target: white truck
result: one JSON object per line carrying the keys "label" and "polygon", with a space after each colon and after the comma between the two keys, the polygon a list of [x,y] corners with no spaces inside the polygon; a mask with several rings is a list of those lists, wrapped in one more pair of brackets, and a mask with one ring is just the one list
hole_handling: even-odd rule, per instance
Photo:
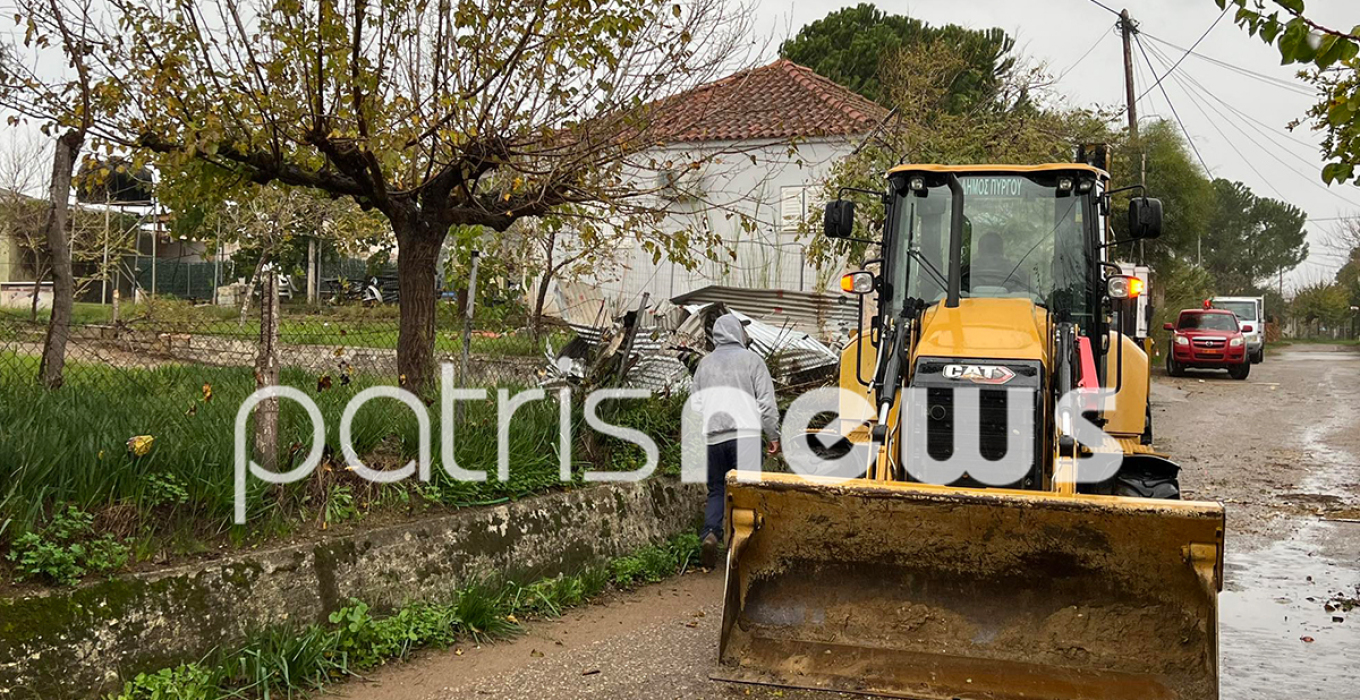
{"label": "white truck", "polygon": [[1152,315],[1151,298],[1151,270],[1149,266],[1122,262],[1117,262],[1122,274],[1139,278],[1143,284],[1142,291],[1133,302],[1133,307],[1129,316],[1125,321],[1124,333],[1129,336],[1141,341],[1148,337]]}
{"label": "white truck", "polygon": [[1240,324],[1252,326],[1250,332],[1243,332],[1250,361],[1254,364],[1262,362],[1264,358],[1265,342],[1265,328],[1264,297],[1215,297],[1209,301],[1213,308],[1232,311],[1238,318]]}

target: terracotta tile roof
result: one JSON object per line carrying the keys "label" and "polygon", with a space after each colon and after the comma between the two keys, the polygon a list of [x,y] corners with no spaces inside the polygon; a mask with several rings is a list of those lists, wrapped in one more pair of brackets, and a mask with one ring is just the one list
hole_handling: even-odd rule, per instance
{"label": "terracotta tile roof", "polygon": [[860,95],[789,60],[781,59],[770,64],[744,71],[655,103],[652,125],[672,142],[735,141],[825,136],[847,136],[868,133],[886,117],[887,110]]}

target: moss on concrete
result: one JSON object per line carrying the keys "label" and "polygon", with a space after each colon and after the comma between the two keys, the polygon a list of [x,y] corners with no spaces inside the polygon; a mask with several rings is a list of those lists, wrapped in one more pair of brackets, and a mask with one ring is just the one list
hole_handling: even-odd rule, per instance
{"label": "moss on concrete", "polygon": [[358,533],[322,542],[247,553],[231,559],[167,571],[124,576],[91,583],[75,589],[0,600],[0,700],[92,698],[133,674],[198,659],[215,647],[239,645],[250,631],[282,624],[298,625],[319,621],[353,596],[387,609],[418,600],[438,600],[471,581],[497,578],[523,581],[583,570],[689,529],[702,503],[702,489],[655,478],[640,484],[621,484],[561,492],[492,508],[472,509],[420,523]]}

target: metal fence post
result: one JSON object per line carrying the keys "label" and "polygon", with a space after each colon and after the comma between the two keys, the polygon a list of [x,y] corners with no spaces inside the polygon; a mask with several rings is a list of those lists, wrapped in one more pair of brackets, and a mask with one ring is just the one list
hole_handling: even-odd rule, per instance
{"label": "metal fence post", "polygon": [[[469,279],[467,287],[461,352],[460,350],[459,387],[468,387],[469,360],[477,284],[477,273],[479,265],[480,253],[476,250],[472,250],[471,257]],[[456,419],[461,422],[463,414],[463,402],[456,402]]]}
{"label": "metal fence post", "polygon": [[317,303],[318,290],[318,282],[317,241],[316,237],[313,236],[308,238],[307,284],[306,300],[309,305],[313,305]]}
{"label": "metal fence post", "polygon": [[158,230],[159,222],[157,208],[153,202],[151,219],[152,237],[151,268],[151,285],[150,296],[154,297],[157,292],[157,268],[158,246],[159,231]]}

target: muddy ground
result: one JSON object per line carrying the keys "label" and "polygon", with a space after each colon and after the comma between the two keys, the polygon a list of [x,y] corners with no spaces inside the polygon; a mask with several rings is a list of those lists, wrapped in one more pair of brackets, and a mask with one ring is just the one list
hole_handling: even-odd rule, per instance
{"label": "muddy ground", "polygon": [[[1360,352],[1305,344],[1271,351],[1246,381],[1233,381],[1223,373],[1199,373],[1183,378],[1155,377],[1153,401],[1157,446],[1183,465],[1182,483],[1188,498],[1223,501],[1228,513],[1226,587],[1220,597],[1221,693],[1223,700],[1302,698],[1360,698],[1360,608],[1348,612],[1334,599],[1357,596],[1360,569]],[[716,683],[706,678],[714,662],[721,609],[722,576],[712,573],[689,575],[575,611],[558,620],[532,623],[525,635],[512,642],[429,653],[335,689],[343,697],[368,700],[447,700],[479,697],[533,700],[561,700],[591,697],[677,699],[757,697],[811,700],[848,696]]]}

